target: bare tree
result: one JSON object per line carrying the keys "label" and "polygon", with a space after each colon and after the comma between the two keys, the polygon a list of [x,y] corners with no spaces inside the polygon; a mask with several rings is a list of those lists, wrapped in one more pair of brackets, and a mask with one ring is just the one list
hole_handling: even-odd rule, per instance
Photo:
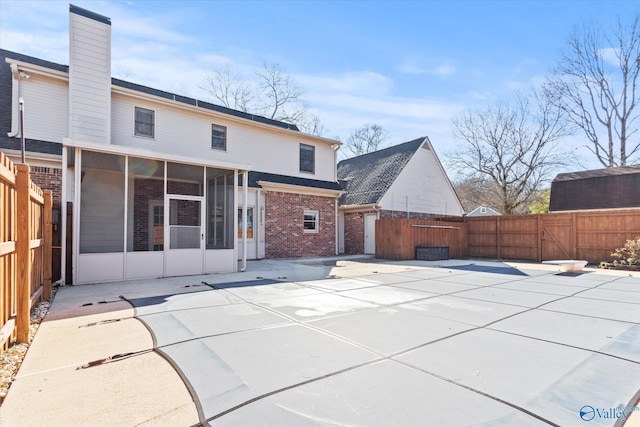
{"label": "bare tree", "polygon": [[305,132],[320,135],[324,132],[324,127],[320,118],[308,112],[306,103],[303,98],[305,92],[280,65],[275,63],[264,63],[262,68],[254,70],[254,80],[247,80],[239,73],[233,70],[228,66],[212,70],[206,75],[204,84],[199,87],[208,94],[217,102],[226,107],[297,125]]}
{"label": "bare tree", "polygon": [[640,141],[637,137],[638,127],[638,114],[636,110],[639,95],[638,90],[640,70],[640,14],[636,14],[629,25],[624,25],[619,18],[617,24],[609,33],[592,23],[583,25],[574,29],[569,39],[567,48],[546,87],[548,91],[552,92],[557,105],[566,112],[569,120],[583,131],[589,142],[588,148],[604,167],[623,166],[640,160]]}
{"label": "bare tree", "polygon": [[251,88],[250,84],[242,80],[241,76],[237,73],[232,71],[228,65],[227,66],[213,70],[205,76],[206,84],[200,87],[225,107],[239,110],[245,112],[249,112],[254,108],[253,104],[255,97]]}
{"label": "bare tree", "polygon": [[376,124],[366,124],[352,132],[344,146],[345,154],[352,156],[357,156],[377,150],[388,135],[390,133],[381,126]]}
{"label": "bare tree", "polygon": [[263,63],[263,69],[255,71],[263,100],[261,109],[266,117],[277,120],[293,123],[299,122],[305,110],[305,104],[303,100],[304,91],[295,83],[289,74],[285,73],[280,64],[275,64]]}
{"label": "bare tree", "polygon": [[452,129],[454,137],[463,143],[450,159],[451,166],[456,167],[461,175],[467,178],[489,179],[500,203],[497,207],[503,214],[522,213],[530,200],[549,179],[555,168],[566,163],[567,155],[556,152],[558,143],[562,138],[568,135],[568,130],[560,111],[554,107],[548,98],[542,94],[534,91],[530,96],[517,95],[513,101],[489,106],[483,110],[465,112],[453,120]]}
{"label": "bare tree", "polygon": [[500,192],[494,181],[485,176],[478,177],[474,176],[465,177],[453,184],[457,195],[465,211],[469,212],[481,205],[497,209],[501,206],[500,198],[499,196]]}

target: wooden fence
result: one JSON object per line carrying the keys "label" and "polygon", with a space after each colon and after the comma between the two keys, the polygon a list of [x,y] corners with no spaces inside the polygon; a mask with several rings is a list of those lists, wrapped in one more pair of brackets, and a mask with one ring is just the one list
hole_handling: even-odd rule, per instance
{"label": "wooden fence", "polygon": [[44,192],[30,180],[29,166],[24,164],[14,165],[4,154],[0,153],[0,302],[0,352],[6,349],[10,341],[29,342],[30,311],[32,306],[41,299],[51,299],[52,192],[48,190]]}
{"label": "wooden fence", "polygon": [[[640,209],[619,210],[582,211],[531,215],[515,215],[480,217],[465,217],[462,223],[428,222],[431,226],[416,230],[426,221],[406,220],[377,220],[376,225],[376,256],[385,259],[414,259],[415,245],[448,245],[450,249],[450,257],[460,256],[538,261],[557,259],[582,259],[594,263],[613,260],[611,254],[616,248],[623,247],[626,241],[640,237]],[[455,229],[439,228],[433,226],[451,226],[460,228],[458,233]]]}
{"label": "wooden fence", "polygon": [[396,260],[404,260],[415,259],[415,246],[440,245],[449,246],[449,256],[453,258],[466,256],[465,240],[466,234],[464,222],[435,221],[404,219],[381,219],[376,221],[376,257],[383,259]]}

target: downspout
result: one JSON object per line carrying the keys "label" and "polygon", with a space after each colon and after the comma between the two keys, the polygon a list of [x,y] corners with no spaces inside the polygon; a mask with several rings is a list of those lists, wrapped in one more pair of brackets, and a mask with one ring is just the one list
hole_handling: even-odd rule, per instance
{"label": "downspout", "polygon": [[255,207],[253,215],[253,234],[255,243],[256,259],[260,259],[260,231],[261,225],[260,206],[260,202],[261,190],[257,189],[255,193],[256,195]]}
{"label": "downspout", "polygon": [[[335,255],[339,255],[339,220],[338,207],[340,194],[335,199],[335,203],[334,222],[335,228],[334,232],[335,240]],[[331,146],[333,150],[334,154],[334,181],[336,182],[338,181],[337,174],[337,152],[340,148],[340,144],[332,144]]]}
{"label": "downspout", "polygon": [[242,265],[241,272],[246,271],[247,261],[247,221],[248,199],[248,171],[244,170],[243,173],[243,198],[242,221],[242,240],[243,244]]}
{"label": "downspout", "polygon": [[339,255],[339,222],[338,203],[340,195],[335,198],[335,212],[334,216],[335,220],[335,255]]}
{"label": "downspout", "polygon": [[19,109],[20,87],[20,77],[28,78],[28,75],[20,72],[17,64],[11,62],[10,66],[12,77],[11,112],[11,131],[7,133],[7,137],[16,137],[20,135],[20,119],[19,121],[20,114]]}

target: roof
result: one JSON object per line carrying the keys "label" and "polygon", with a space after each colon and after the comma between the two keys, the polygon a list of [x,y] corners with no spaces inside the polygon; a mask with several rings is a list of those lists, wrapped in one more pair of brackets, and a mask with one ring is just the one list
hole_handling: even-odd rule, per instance
{"label": "roof", "polygon": [[[339,183],[335,182],[306,178],[255,171],[249,171],[248,182],[249,180],[249,187],[260,188],[259,181],[299,186],[338,191],[342,191],[343,189]],[[242,185],[242,176],[240,176],[239,185]]]}
{"label": "roof", "polygon": [[[295,131],[300,131],[296,125],[279,121],[233,109],[188,97],[138,84],[115,78],[111,78],[112,85],[124,88],[178,102],[184,103],[208,110],[214,111],[257,122]],[[34,65],[68,73],[69,71],[69,66],[59,64],[11,51],[0,49],[0,53],[3,58],[9,58]],[[3,60],[1,65],[6,65]]]}
{"label": "roof", "polygon": [[356,205],[377,204],[382,198],[415,153],[426,141],[427,137],[420,138],[373,152],[340,161],[337,167],[338,178],[346,192],[340,199],[340,205]]}
{"label": "roof", "polygon": [[591,209],[629,208],[640,207],[640,165],[626,166],[558,174],[551,184],[550,211],[557,211]]}
{"label": "roof", "polygon": [[580,179],[595,178],[611,176],[626,175],[631,174],[640,173],[640,165],[631,165],[629,166],[613,167],[600,169],[563,173],[559,174],[554,178],[553,182],[568,181]]}
{"label": "roof", "polygon": [[501,213],[494,209],[490,207],[484,206],[479,206],[474,209],[465,215],[468,216],[496,216],[501,215]]}

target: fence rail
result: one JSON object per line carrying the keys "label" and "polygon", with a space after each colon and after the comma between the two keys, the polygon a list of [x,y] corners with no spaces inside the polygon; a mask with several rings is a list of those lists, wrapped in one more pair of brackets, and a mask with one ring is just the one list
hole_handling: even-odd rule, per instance
{"label": "fence rail", "polygon": [[4,351],[11,341],[28,342],[29,338],[30,311],[32,306],[40,300],[51,298],[52,193],[48,190],[44,192],[31,181],[29,166],[24,164],[14,165],[4,154],[0,153],[0,294],[0,352]]}
{"label": "fence rail", "polygon": [[[376,256],[385,259],[399,260],[413,259],[416,245],[449,245],[451,257],[461,256],[538,261],[556,259],[582,259],[594,263],[613,260],[611,254],[616,248],[623,247],[626,241],[640,236],[640,209],[581,211],[549,214],[466,217],[463,222],[447,223],[440,221],[394,220],[377,220],[376,225]],[[459,232],[445,227],[459,227]],[[420,224],[430,224],[426,228]],[[423,229],[419,234],[417,228]]]}

